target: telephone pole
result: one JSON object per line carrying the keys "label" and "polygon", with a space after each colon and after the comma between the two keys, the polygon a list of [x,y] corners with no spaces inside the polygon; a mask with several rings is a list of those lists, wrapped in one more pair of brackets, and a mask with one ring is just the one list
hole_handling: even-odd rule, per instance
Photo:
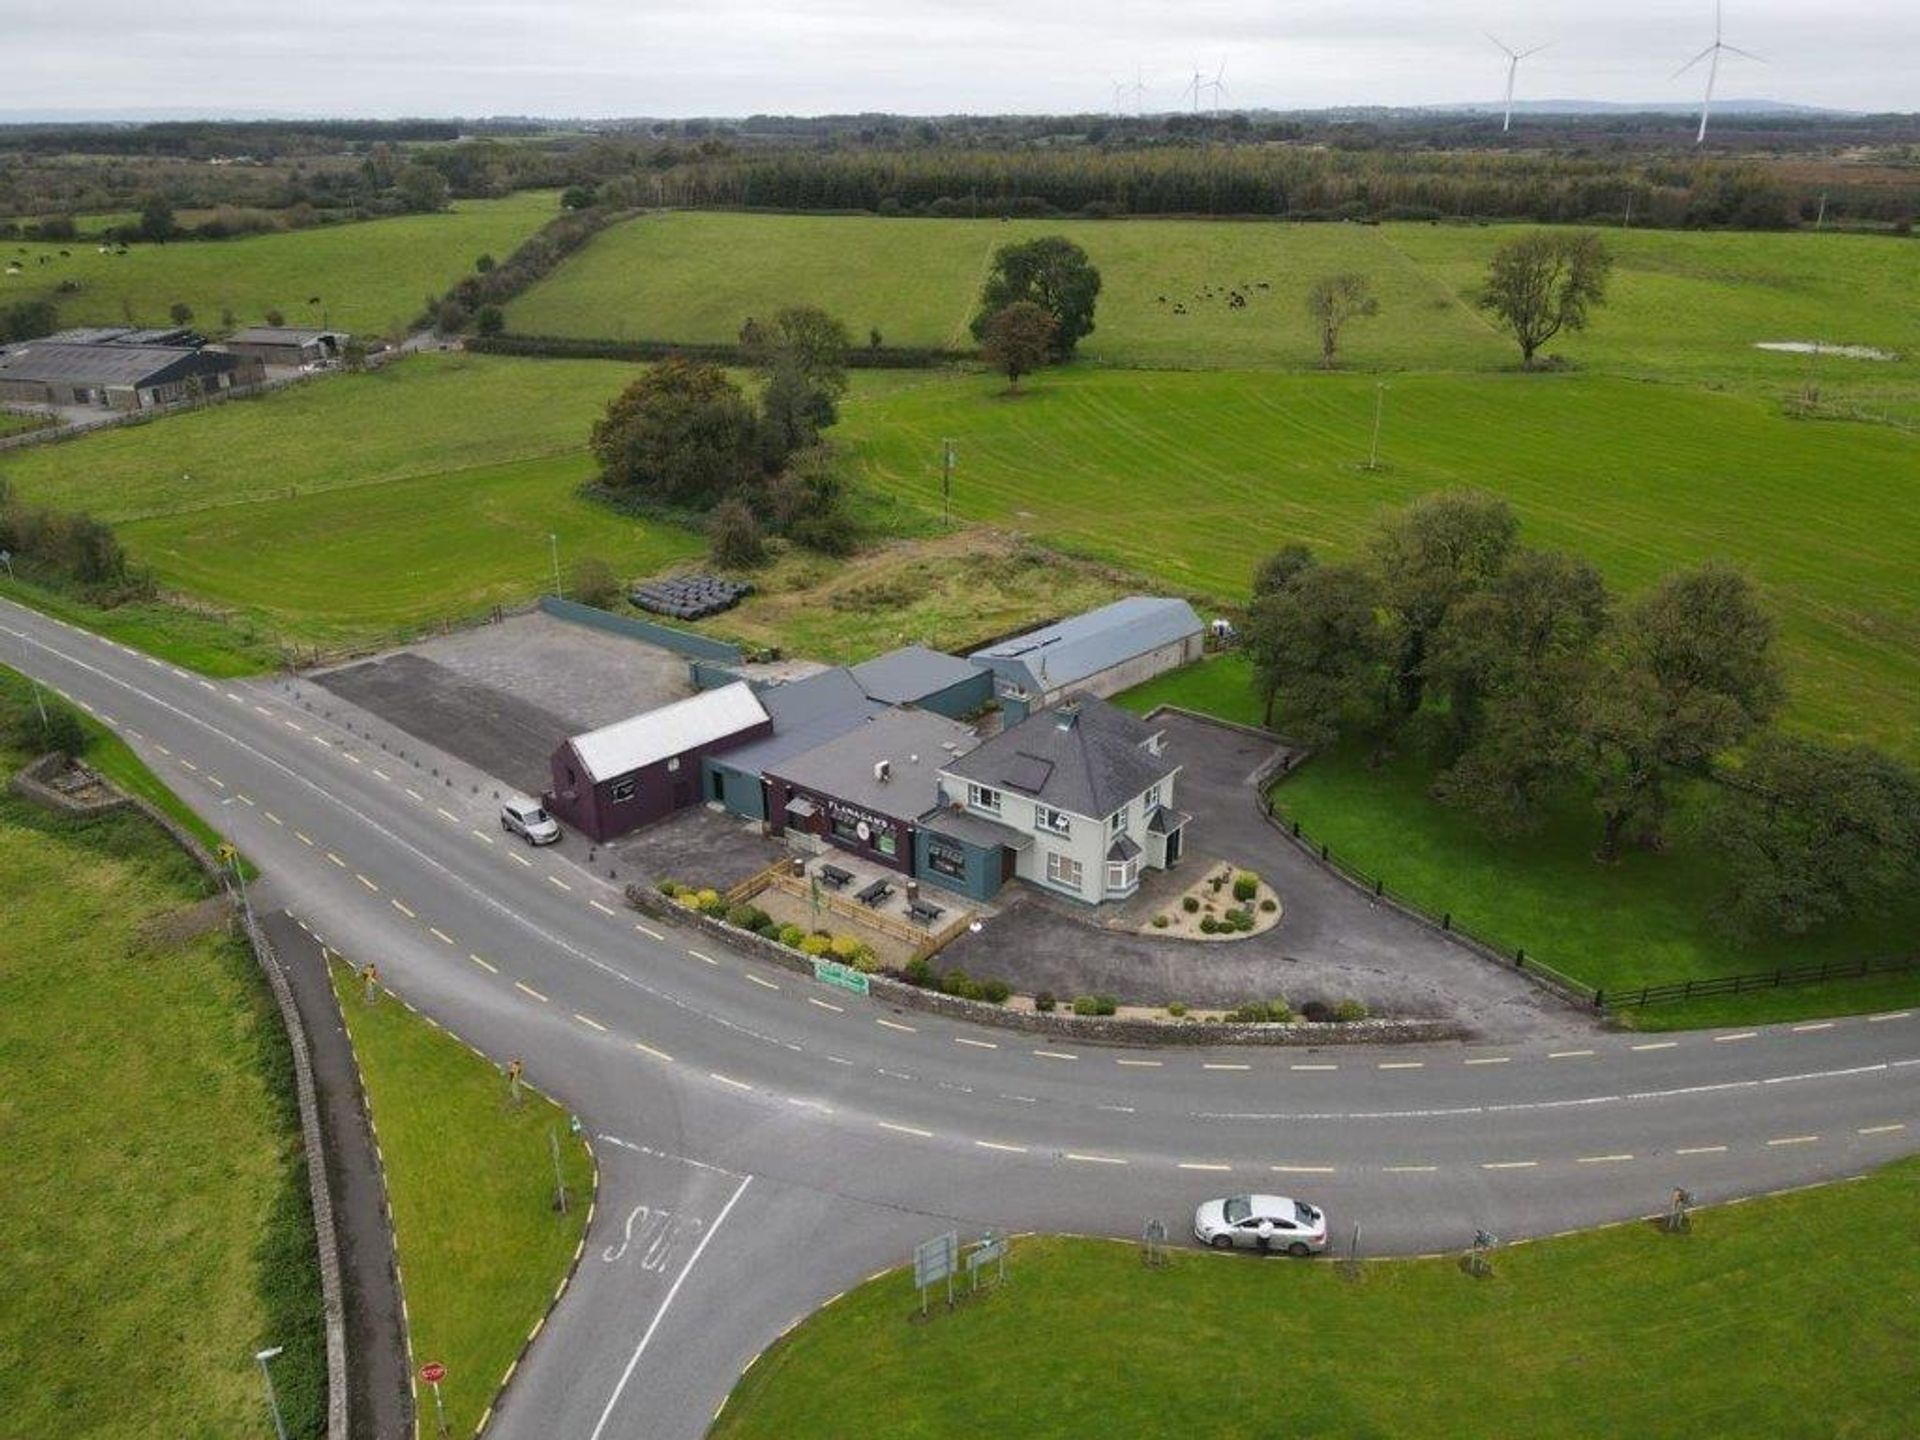
{"label": "telephone pole", "polygon": [[951,490],[955,461],[955,449],[953,439],[942,439],[942,508],[943,526],[950,525],[950,508]]}

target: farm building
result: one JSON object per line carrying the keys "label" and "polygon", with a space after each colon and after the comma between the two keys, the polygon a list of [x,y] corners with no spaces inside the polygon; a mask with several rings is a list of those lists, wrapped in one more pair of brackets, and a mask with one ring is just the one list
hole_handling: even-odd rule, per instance
{"label": "farm building", "polygon": [[130,344],[115,340],[97,343],[35,341],[16,347],[0,357],[0,401],[53,406],[94,406],[120,411],[147,410],[190,398],[194,393],[211,394],[256,384],[262,377],[261,363],[248,357],[182,346]]}
{"label": "farm building", "polygon": [[772,720],[750,686],[738,681],[571,738],[556,749],[550,760],[552,787],[544,800],[549,810],[596,841],[605,841],[700,801],[702,762],[708,756],[771,734]]}
{"label": "farm building", "polygon": [[984,900],[1012,876],[1094,905],[1134,894],[1143,868],[1170,869],[1182,856],[1187,815],[1172,808],[1179,764],[1166,754],[1160,730],[1099,698],[1076,697],[1038,712],[943,766],[939,779],[943,813],[924,816],[919,831],[919,873]]}
{"label": "farm building", "polygon": [[250,356],[266,366],[291,367],[328,362],[340,358],[351,338],[347,333],[323,329],[264,326],[242,329],[229,336],[223,344],[235,354]]}
{"label": "farm building", "polygon": [[769,820],[765,771],[790,758],[814,749],[850,731],[888,708],[867,695],[845,667],[836,667],[806,677],[760,689],[757,696],[773,722],[771,734],[708,757],[702,762],[703,790],[707,799],[746,819]]}
{"label": "farm building", "polygon": [[956,719],[979,713],[992,700],[993,682],[991,674],[962,659],[919,645],[907,645],[851,667],[851,675],[869,698],[890,705],[914,706]]}
{"label": "farm building", "polygon": [[979,742],[969,727],[926,710],[886,709],[826,744],[785,759],[766,771],[771,829],[819,850],[832,846],[902,874],[913,875],[919,818],[938,805],[938,771]]}
{"label": "farm building", "polygon": [[1011,721],[1072,694],[1107,696],[1202,657],[1205,627],[1190,605],[1181,599],[1135,596],[973,652],[972,662],[994,674],[995,693]]}

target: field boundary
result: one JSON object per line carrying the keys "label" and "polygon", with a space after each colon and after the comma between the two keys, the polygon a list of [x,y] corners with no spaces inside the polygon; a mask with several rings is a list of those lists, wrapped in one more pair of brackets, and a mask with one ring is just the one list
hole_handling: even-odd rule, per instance
{"label": "field boundary", "polygon": [[[518,356],[530,358],[653,361],[675,358],[706,361],[727,366],[743,366],[753,363],[739,343],[561,336],[506,332],[491,336],[474,336],[465,341],[464,348],[471,352]],[[845,363],[849,369],[928,369],[976,360],[976,352],[942,347],[883,346],[850,346]]]}
{"label": "field boundary", "polygon": [[556,596],[542,596],[536,603],[540,611],[561,620],[647,642],[693,659],[736,665],[744,660],[744,652],[739,646],[710,637],[634,617],[624,616]]}

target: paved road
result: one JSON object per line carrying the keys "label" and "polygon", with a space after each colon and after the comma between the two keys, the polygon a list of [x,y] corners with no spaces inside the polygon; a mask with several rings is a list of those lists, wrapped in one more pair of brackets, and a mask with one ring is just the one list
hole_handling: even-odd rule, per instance
{"label": "paved road", "polygon": [[579,1278],[514,1383],[497,1422],[504,1436],[698,1436],[744,1364],[794,1318],[945,1228],[1059,1229],[1134,1237],[1148,1216],[1180,1224],[1198,1198],[1254,1186],[1309,1193],[1377,1253],[1459,1248],[1477,1226],[1519,1239],[1656,1211],[1676,1184],[1712,1201],[1857,1173],[1910,1150],[1920,1132],[1920,1014],[1906,1012],[1807,1025],[1661,1037],[1601,1034],[1479,1048],[1143,1051],[1060,1044],[875,1006],[638,920],[573,841],[536,853],[505,841],[493,819],[490,780],[300,680],[210,681],[16,607],[0,603],[0,652],[119,730],[169,783],[263,867],[281,904],[349,957],[372,958],[407,999],[492,1056],[524,1055],[530,1075],[576,1110],[597,1142],[604,1188]]}

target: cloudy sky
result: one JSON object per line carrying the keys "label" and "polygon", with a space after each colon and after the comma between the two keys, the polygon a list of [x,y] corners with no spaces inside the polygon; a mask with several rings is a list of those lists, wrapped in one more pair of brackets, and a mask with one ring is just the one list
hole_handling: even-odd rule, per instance
{"label": "cloudy sky", "polygon": [[[1672,73],[1713,38],[1713,0],[1009,0],[354,0],[193,0],[183,5],[124,0],[0,4],[0,44],[8,60],[0,113],[152,110],[270,114],[667,116],[884,111],[920,113],[1110,109],[1116,81],[1142,76],[1148,110],[1174,108],[1190,73],[1224,64],[1228,106],[1276,108],[1494,100],[1504,80],[1504,60],[1481,33],[1489,30],[1516,48],[1553,42],[1521,67],[1519,97],[1680,102],[1697,96],[1702,76]],[[1726,58],[1717,94],[1861,109],[1920,109],[1920,2],[1903,0],[1729,0],[1725,39],[1771,62]]]}

